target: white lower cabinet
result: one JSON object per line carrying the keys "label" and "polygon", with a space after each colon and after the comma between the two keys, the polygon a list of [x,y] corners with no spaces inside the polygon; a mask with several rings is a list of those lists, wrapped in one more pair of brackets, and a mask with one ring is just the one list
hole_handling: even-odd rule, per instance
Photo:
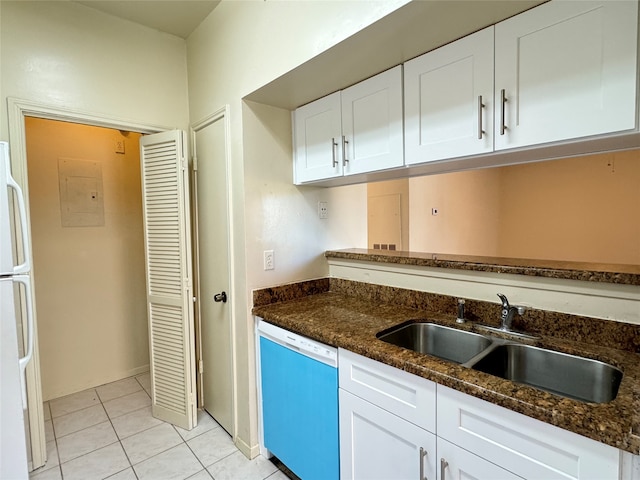
{"label": "white lower cabinet", "polygon": [[340,388],[339,392],[340,416],[340,478],[344,480],[349,479],[412,480],[423,478],[434,479],[436,464],[436,439],[435,435],[383,409]]}
{"label": "white lower cabinet", "polygon": [[437,442],[438,469],[437,480],[459,480],[466,479],[489,480],[513,480],[523,478],[512,473],[494,464],[443,439],[438,437]]}
{"label": "white lower cabinet", "polygon": [[635,479],[634,467],[623,464],[621,451],[615,448],[435,383],[354,353],[339,349],[340,476],[342,480],[397,479],[443,480],[460,479],[494,480],[523,478],[533,480],[604,480]]}
{"label": "white lower cabinet", "polygon": [[340,480],[366,480],[435,479],[436,471],[435,402],[436,396],[435,383],[420,377],[339,348],[338,360],[339,368]]}

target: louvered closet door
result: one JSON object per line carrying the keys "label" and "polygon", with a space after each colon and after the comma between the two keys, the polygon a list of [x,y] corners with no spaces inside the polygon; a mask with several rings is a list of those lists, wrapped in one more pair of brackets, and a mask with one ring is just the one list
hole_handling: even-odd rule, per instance
{"label": "louvered closet door", "polygon": [[150,361],[153,416],[190,430],[196,423],[194,345],[192,299],[191,246],[188,207],[188,178],[186,154],[186,133],[181,131],[172,131],[159,134],[144,136],[141,140],[141,155],[147,277],[147,300],[150,348]]}

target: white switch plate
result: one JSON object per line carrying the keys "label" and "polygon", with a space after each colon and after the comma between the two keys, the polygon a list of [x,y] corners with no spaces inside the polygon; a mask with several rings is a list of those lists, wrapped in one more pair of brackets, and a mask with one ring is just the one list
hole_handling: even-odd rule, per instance
{"label": "white switch plate", "polygon": [[318,201],[318,217],[321,219],[327,219],[328,217],[328,202],[324,201],[320,201],[319,203]]}
{"label": "white switch plate", "polygon": [[115,153],[124,154],[125,152],[125,144],[124,139],[117,139],[115,142]]}
{"label": "white switch plate", "polygon": [[264,270],[274,270],[275,267],[274,262],[274,251],[272,250],[266,250],[263,252],[264,256]]}

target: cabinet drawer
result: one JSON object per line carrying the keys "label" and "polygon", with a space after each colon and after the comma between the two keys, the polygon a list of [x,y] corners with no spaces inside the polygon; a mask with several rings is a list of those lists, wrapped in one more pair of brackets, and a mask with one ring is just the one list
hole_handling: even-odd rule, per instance
{"label": "cabinet drawer", "polygon": [[339,387],[344,389],[402,418],[431,432],[435,432],[435,408],[436,394],[435,383],[417,376],[345,350],[339,348]]}
{"label": "cabinet drawer", "polygon": [[438,465],[437,466],[437,480],[462,479],[491,480],[517,480],[522,478],[459,447],[441,438],[437,438]]}
{"label": "cabinet drawer", "polygon": [[438,436],[447,440],[518,475],[531,479],[549,479],[553,478],[602,480],[619,478],[620,453],[617,449],[576,434],[531,418],[442,386],[438,386],[437,393],[438,408],[437,412]]}

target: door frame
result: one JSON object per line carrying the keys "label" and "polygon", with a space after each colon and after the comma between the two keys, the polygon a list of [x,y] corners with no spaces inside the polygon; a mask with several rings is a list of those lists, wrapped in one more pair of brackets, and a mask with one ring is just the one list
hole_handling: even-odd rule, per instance
{"label": "door frame", "polygon": [[[134,131],[145,134],[158,133],[172,128],[135,122],[48,104],[40,102],[8,97],[8,119],[11,165],[12,175],[24,191],[27,222],[27,231],[23,232],[31,243],[31,227],[27,165],[25,117],[33,117],[122,130]],[[26,381],[28,401],[28,417],[31,452],[31,460],[29,471],[44,465],[46,458],[46,441],[44,429],[44,422],[37,329],[36,292],[33,287],[35,275],[32,270],[30,277],[33,296],[33,310],[34,342],[33,357],[26,369]]]}
{"label": "door frame", "polygon": [[196,319],[196,343],[198,374],[198,404],[203,405],[201,354],[202,348],[200,302],[200,281],[199,258],[197,206],[197,167],[196,134],[208,126],[218,121],[222,121],[224,126],[225,156],[225,171],[227,210],[227,235],[229,275],[230,319],[232,387],[232,430],[231,435],[235,443],[237,436],[237,389],[236,332],[235,320],[237,312],[237,304],[235,300],[235,284],[236,276],[235,265],[232,260],[235,256],[234,234],[235,228],[234,218],[231,214],[233,210],[232,185],[231,145],[229,105],[224,105],[206,117],[192,124],[189,129],[190,137],[191,166],[194,173],[192,188],[192,213],[195,217],[192,223],[193,262],[195,267],[193,273],[196,284],[194,288],[196,293],[195,311]]}

